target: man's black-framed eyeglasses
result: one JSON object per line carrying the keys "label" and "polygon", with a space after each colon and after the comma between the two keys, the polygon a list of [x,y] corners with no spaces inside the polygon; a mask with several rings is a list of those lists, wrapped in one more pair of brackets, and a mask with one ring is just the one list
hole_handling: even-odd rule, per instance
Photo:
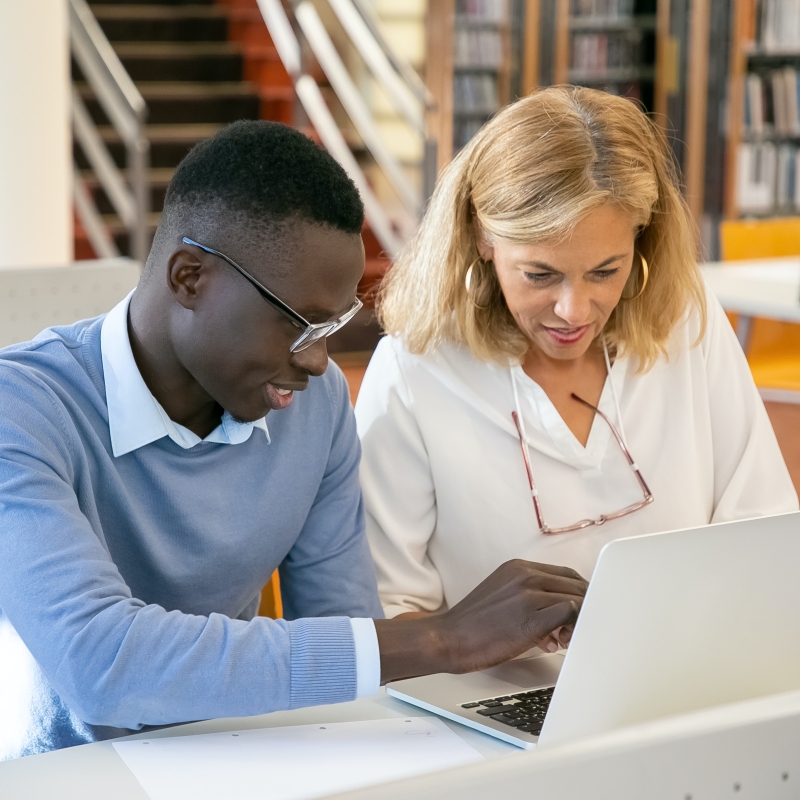
{"label": "man's black-framed eyeglasses", "polygon": [[321,339],[329,336],[341,328],[354,317],[363,304],[357,297],[351,308],[336,320],[315,324],[308,321],[279,298],[234,261],[223,253],[184,236],[181,240],[187,244],[195,246],[208,253],[222,259],[253,285],[265,301],[281,312],[291,320],[295,326],[303,331],[290,347],[290,352],[294,353],[302,351]]}

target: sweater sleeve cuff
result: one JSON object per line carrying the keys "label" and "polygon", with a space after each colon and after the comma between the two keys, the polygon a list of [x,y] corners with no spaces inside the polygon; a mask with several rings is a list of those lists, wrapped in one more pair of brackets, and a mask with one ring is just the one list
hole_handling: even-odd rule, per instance
{"label": "sweater sleeve cuff", "polygon": [[356,697],[370,696],[378,693],[380,686],[380,675],[381,671],[379,646],[374,621],[369,618],[352,618],[350,621],[354,640],[357,677],[356,690]]}
{"label": "sweater sleeve cuff", "polygon": [[321,617],[295,620],[289,624],[291,651],[291,675],[290,708],[345,702],[355,699],[357,682],[355,645],[350,619],[346,617]]}

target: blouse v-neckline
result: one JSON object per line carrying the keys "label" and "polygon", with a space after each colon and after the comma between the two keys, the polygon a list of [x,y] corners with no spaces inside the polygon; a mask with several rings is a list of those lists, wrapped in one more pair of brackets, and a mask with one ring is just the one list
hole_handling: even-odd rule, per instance
{"label": "blouse v-neckline", "polygon": [[[521,396],[527,399],[535,412],[532,419],[530,413],[525,414],[529,440],[532,432],[537,429],[546,433],[564,458],[577,467],[586,469],[599,468],[612,436],[610,428],[599,416],[595,415],[586,444],[582,445],[560,414],[542,387],[523,370],[520,364],[511,368],[521,390]],[[623,357],[615,360],[603,386],[598,407],[618,425],[616,405],[614,401],[613,390],[620,398],[629,360]],[[536,444],[529,442],[535,450]]]}

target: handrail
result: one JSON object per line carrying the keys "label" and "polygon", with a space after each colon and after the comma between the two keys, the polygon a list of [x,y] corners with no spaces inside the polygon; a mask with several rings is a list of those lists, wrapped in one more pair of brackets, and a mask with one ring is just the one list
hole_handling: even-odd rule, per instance
{"label": "handrail", "polygon": [[[404,117],[413,130],[422,138],[423,152],[421,168],[422,202],[423,208],[432,193],[437,175],[438,141],[427,133],[427,114],[435,110],[436,100],[409,62],[398,54],[389,43],[382,31],[380,21],[368,0],[327,0],[353,45],[394,106]],[[394,184],[395,191],[400,192],[400,188]]]}
{"label": "handrail", "polygon": [[401,58],[389,44],[380,28],[380,22],[368,0],[351,0],[369,29],[371,34],[380,47],[396,72],[400,75],[407,86],[421,104],[428,108],[435,106],[435,99],[428,88],[408,61]]}
{"label": "handrail", "polygon": [[372,72],[381,83],[391,101],[418,133],[424,136],[425,132],[424,110],[427,100],[425,93],[420,97],[406,81],[406,76],[396,71],[395,66],[387,55],[388,47],[382,37],[378,40],[375,35],[378,29],[372,30],[352,0],[329,0],[329,4],[364,61]]}
{"label": "handrail", "polygon": [[[70,34],[73,55],[106,114],[125,145],[130,189],[114,162],[78,92],[73,87],[72,112],[75,135],[109,198],[128,229],[132,257],[143,264],[149,248],[147,221],[149,206],[148,170],[149,164],[149,142],[145,133],[147,110],[146,103],[114,51],[85,0],[69,0]],[[84,218],[87,206],[92,200],[85,187],[76,187],[76,208],[88,233],[104,223],[95,206],[92,218]]]}
{"label": "handrail", "polygon": [[[398,161],[386,145],[375,122],[312,2],[308,0],[289,0],[299,29],[362,140],[411,218],[399,218],[396,225],[407,233],[419,219],[435,182],[436,141],[427,136],[426,113],[434,104],[430,94],[411,66],[395,55],[378,28],[377,22],[361,4],[352,0],[329,0],[330,5],[363,61],[383,89],[395,108],[423,141],[422,192],[415,188]],[[340,161],[361,192],[367,218],[383,248],[391,257],[402,247],[402,238],[370,187],[366,177],[343,137],[315,81],[305,70],[301,46],[281,0],[257,0],[272,39],[285,68],[291,77],[300,102],[327,149]]]}
{"label": "handrail", "polygon": [[335,48],[314,6],[307,0],[301,0],[295,8],[295,16],[305,36],[338,97],[364,142],[383,171],[391,181],[405,207],[416,217],[421,213],[422,203],[414,188],[382,140],[372,117],[357,88]]}
{"label": "handrail", "polygon": [[115,207],[126,226],[135,225],[136,212],[134,196],[126,185],[124,179],[105,146],[77,90],[73,86],[72,95],[72,115],[74,132],[88,160],[110,200]]}
{"label": "handrail", "polygon": [[96,207],[89,191],[79,171],[74,168],[73,181],[73,196],[77,213],[86,232],[90,243],[98,258],[115,258],[120,256],[119,250],[109,233]]}
{"label": "handrail", "polygon": [[273,41],[287,71],[292,79],[298,98],[326,148],[339,161],[359,190],[365,209],[366,216],[380,244],[390,256],[394,256],[402,246],[402,240],[395,232],[391,221],[379,202],[345,140],[324,99],[317,83],[303,71],[300,45],[280,0],[257,0],[260,9]]}
{"label": "handrail", "polygon": [[146,111],[144,100],[133,85],[124,89],[116,82],[120,71],[130,80],[95,19],[85,0],[70,0],[70,33],[72,52],[108,117],[126,142],[133,142],[137,136],[140,124]]}

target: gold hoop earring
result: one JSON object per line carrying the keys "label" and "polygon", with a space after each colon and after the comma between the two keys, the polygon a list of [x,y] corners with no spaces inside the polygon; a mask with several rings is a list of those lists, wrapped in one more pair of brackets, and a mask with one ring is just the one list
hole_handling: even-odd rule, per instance
{"label": "gold hoop earring", "polygon": [[476,302],[473,297],[470,290],[472,281],[473,269],[478,262],[483,260],[479,257],[471,263],[466,272],[464,281],[467,297],[476,309],[485,310],[491,307],[488,305],[481,305]]}
{"label": "gold hoop earring", "polygon": [[648,262],[641,253],[638,253],[641,261],[642,281],[641,287],[637,293],[630,297],[622,297],[623,300],[634,300],[641,296],[644,291],[649,279],[649,269]]}

